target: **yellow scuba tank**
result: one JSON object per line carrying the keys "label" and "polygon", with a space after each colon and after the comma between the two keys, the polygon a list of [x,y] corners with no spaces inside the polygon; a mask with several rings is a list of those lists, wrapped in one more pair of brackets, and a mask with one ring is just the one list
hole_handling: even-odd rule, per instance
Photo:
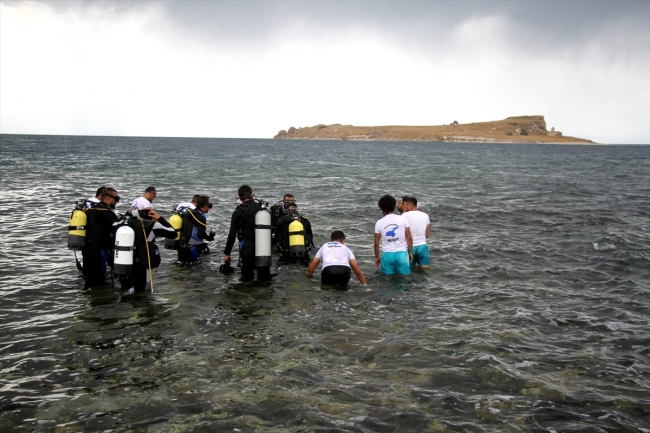
{"label": "yellow scuba tank", "polygon": [[168,221],[172,227],[176,230],[178,236],[174,239],[165,239],[165,249],[177,249],[177,244],[180,239],[181,235],[181,231],[183,224],[183,218],[178,213],[174,213],[169,219]]}
{"label": "yellow scuba tank", "polygon": [[289,251],[292,257],[303,257],[305,254],[305,235],[304,226],[300,220],[301,219],[296,219],[288,225],[289,238]]}
{"label": "yellow scuba tank", "polygon": [[183,222],[182,217],[178,214],[173,214],[169,219],[168,221],[176,231],[177,233],[177,237],[173,240],[180,240],[180,234],[182,227]]}
{"label": "yellow scuba tank", "polygon": [[75,209],[71,214],[68,230],[68,248],[73,249],[81,249],[85,242],[87,218],[86,213],[80,209]]}

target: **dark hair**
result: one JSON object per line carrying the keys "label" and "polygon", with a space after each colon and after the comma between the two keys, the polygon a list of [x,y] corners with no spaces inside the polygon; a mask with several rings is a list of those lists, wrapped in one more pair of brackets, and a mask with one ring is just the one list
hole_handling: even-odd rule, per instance
{"label": "dark hair", "polygon": [[107,188],[102,189],[101,194],[101,198],[102,200],[107,197],[112,196],[118,192],[113,188],[109,187],[105,187]]}
{"label": "dark hair", "polygon": [[100,196],[102,192],[106,187],[107,186],[102,186],[97,189],[95,197]]}
{"label": "dark hair", "polygon": [[381,210],[385,213],[387,214],[391,212],[394,212],[396,205],[396,199],[392,196],[387,194],[383,196],[378,200],[378,205]]}
{"label": "dark hair", "polygon": [[414,197],[404,196],[401,200],[405,203],[409,203],[416,207],[417,207],[417,199]]}
{"label": "dark hair", "polygon": [[146,188],[145,193],[151,193],[156,192],[156,188],[152,186],[148,186],[150,187]]}
{"label": "dark hair", "polygon": [[293,200],[294,199],[295,199],[294,195],[289,193],[285,194],[284,193],[283,200],[284,202],[287,198],[288,197]]}
{"label": "dark hair", "polygon": [[332,232],[330,238],[331,241],[344,240],[345,240],[345,236],[343,232],[339,230],[335,230],[337,231]]}
{"label": "dark hair", "polygon": [[197,198],[197,205],[196,205],[199,209],[205,206],[209,206],[209,200],[210,202],[209,196],[199,195]]}
{"label": "dark hair", "polygon": [[200,194],[194,194],[192,198],[192,201],[197,200],[200,196]]}
{"label": "dark hair", "polygon": [[241,199],[245,199],[250,198],[253,192],[252,188],[247,185],[243,185],[239,187],[238,192],[238,197]]}

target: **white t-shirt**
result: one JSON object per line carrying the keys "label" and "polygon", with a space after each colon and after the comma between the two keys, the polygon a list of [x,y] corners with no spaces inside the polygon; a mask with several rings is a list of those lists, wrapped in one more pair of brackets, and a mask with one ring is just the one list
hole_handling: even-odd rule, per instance
{"label": "white t-shirt", "polygon": [[355,260],[355,257],[351,250],[345,245],[335,241],[333,242],[329,242],[323,245],[318,251],[315,256],[321,260],[323,269],[333,265],[350,267],[349,260]]}
{"label": "white t-shirt", "polygon": [[176,211],[182,211],[188,208],[193,209],[195,209],[195,205],[191,204],[193,203],[186,202],[185,203],[181,203],[176,207]]}
{"label": "white t-shirt", "polygon": [[87,199],[86,200],[85,208],[88,209],[90,208],[91,203],[98,203],[101,201],[95,197],[91,197]]}
{"label": "white t-shirt", "polygon": [[131,205],[131,209],[133,209],[137,206],[138,210],[141,210],[152,207],[151,202],[143,197],[144,196],[140,196],[132,201]]}
{"label": "white t-shirt", "polygon": [[413,246],[426,244],[426,227],[430,224],[430,220],[429,215],[425,213],[418,210],[406,212],[402,214],[407,220],[409,224],[412,238],[413,242]]}
{"label": "white t-shirt", "polygon": [[387,252],[408,251],[408,246],[405,232],[405,228],[409,226],[408,220],[403,215],[387,214],[375,224],[375,234],[379,233],[381,236],[381,244],[383,252]]}

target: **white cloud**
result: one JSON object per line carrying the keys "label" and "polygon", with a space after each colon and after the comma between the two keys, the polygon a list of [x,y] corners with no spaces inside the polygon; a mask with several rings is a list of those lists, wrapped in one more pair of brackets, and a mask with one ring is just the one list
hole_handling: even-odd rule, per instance
{"label": "white cloud", "polygon": [[185,34],[174,25],[174,19],[159,3],[146,3],[126,11],[90,7],[54,11],[40,3],[0,5],[1,29],[0,49],[1,133],[240,137],[271,137],[281,129],[325,123],[344,123],[360,125],[433,124],[494,120],[514,115],[544,114],[548,123],[564,133],[608,143],[625,134],[625,141],[650,142],[650,90],[648,53],[639,56],[615,50],[624,43],[641,46],[650,36],[640,31],[633,40],[616,38],[622,32],[620,22],[612,23],[586,43],[563,45],[556,50],[535,50],[538,40],[521,41],[516,22],[504,15],[471,15],[458,22],[440,39],[435,33],[414,35],[412,42],[368,21],[334,28],[325,33],[297,15],[273,31],[265,30],[263,34],[273,36],[258,45],[220,38],[200,37],[202,31]]}

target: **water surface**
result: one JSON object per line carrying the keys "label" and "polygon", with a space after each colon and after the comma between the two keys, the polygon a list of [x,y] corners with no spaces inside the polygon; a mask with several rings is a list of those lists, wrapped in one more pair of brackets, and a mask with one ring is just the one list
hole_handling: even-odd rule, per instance
{"label": "water surface", "polygon": [[[650,297],[650,147],[477,144],[36,136],[0,135],[0,223],[3,229],[0,247],[0,316],[0,430],[32,432],[94,431],[463,432],[505,431],[546,432],[650,432],[649,329]],[[175,263],[175,252],[162,250],[163,264],[154,274],[154,292],[143,298],[123,297],[117,288],[85,290],[65,238],[69,214],[75,200],[92,195],[103,183],[115,186],[123,198],[118,210],[152,184],[159,190],[154,206],[168,217],[173,206],[199,192],[210,195],[215,205],[208,217],[217,232],[211,255],[193,268]],[[275,267],[271,285],[249,285],[218,270],[238,186],[250,183],[258,197],[273,202],[289,191],[312,222],[318,246],[328,240],[330,231],[342,228],[369,282],[366,287],[353,280],[349,291],[326,291],[298,265]],[[373,227],[381,215],[376,202],[384,193],[415,195],[431,219],[431,270],[403,279],[378,275],[373,262]]]}

